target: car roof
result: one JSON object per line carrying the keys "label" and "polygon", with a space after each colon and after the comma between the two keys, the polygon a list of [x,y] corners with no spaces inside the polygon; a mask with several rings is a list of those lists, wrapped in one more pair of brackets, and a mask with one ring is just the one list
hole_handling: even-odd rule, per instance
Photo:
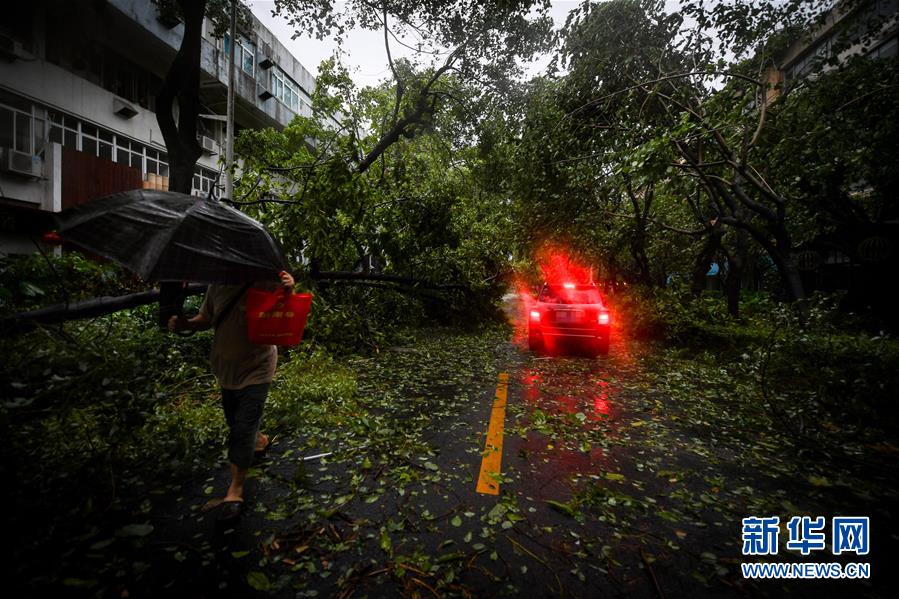
{"label": "car roof", "polygon": [[[604,298],[595,284],[592,283],[588,284],[576,284],[574,289],[567,288],[568,291],[596,291],[597,301],[573,302],[584,305],[590,305],[597,304],[601,306],[605,305]],[[542,296],[544,291],[548,288],[553,290],[552,295],[558,295],[558,292],[566,289],[563,284],[558,284],[545,282],[542,287],[539,295]],[[540,302],[544,302],[538,296],[537,301]]]}

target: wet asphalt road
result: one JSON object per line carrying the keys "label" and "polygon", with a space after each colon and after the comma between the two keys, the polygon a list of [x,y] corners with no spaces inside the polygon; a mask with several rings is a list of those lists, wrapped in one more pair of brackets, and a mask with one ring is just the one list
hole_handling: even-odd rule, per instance
{"label": "wet asphalt road", "polygon": [[[410,460],[409,468],[420,475],[409,486],[400,486],[381,469],[364,464],[367,454],[362,440],[344,440],[361,448],[342,459],[302,462],[303,437],[279,439],[252,478],[244,520],[235,528],[222,528],[196,508],[228,480],[224,464],[214,475],[185,481],[179,498],[154,512],[156,532],[145,559],[154,572],[146,593],[198,596],[413,596],[640,597],[796,595],[888,596],[880,586],[857,581],[795,584],[746,582],[740,578],[740,519],[759,507],[759,497],[801,504],[802,484],[754,469],[772,456],[749,453],[744,442],[720,437],[684,406],[673,405],[646,383],[644,355],[650,349],[623,339],[614,330],[610,355],[596,359],[574,356],[535,357],[526,350],[526,332],[518,327],[511,338],[496,342],[486,376],[448,411],[434,414],[422,434],[431,453]],[[493,478],[499,493],[488,495],[477,490],[491,418],[504,373],[508,380],[503,426],[501,472]],[[378,493],[331,500],[346,491],[350,477],[355,487]],[[509,314],[514,317],[522,308],[510,301]],[[273,514],[276,503],[291,507]]]}

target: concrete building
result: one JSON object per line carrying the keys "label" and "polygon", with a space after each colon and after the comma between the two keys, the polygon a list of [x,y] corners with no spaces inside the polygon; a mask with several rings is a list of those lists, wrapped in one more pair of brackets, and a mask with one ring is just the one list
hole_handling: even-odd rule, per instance
{"label": "concrete building", "polygon": [[[872,60],[895,59],[899,50],[899,0],[871,0],[867,1],[841,0],[825,14],[817,26],[793,40],[775,60],[772,66],[765,74],[766,87],[764,102],[774,102],[783,94],[799,91],[801,84],[856,57]],[[886,309],[880,297],[890,298],[880,293],[884,274],[892,266],[894,247],[899,247],[899,224],[894,221],[840,226],[839,230],[807,240],[794,255],[806,290],[846,291],[865,299],[875,298],[872,303],[886,314],[891,314],[892,308]],[[867,184],[859,180],[855,194],[865,194]]]}
{"label": "concrete building", "polygon": [[874,59],[895,57],[899,45],[899,0],[871,0],[867,2],[838,2],[836,6],[825,14],[821,22],[816,27],[794,40],[777,58],[763,77],[767,84],[766,101],[773,101],[785,90],[818,72],[845,62],[854,56],[862,55]]}
{"label": "concrete building", "polygon": [[[0,254],[34,252],[34,238],[51,213],[118,191],[143,187],[167,189],[169,176],[165,145],[154,112],[155,95],[180,44],[184,24],[164,17],[156,3],[149,0],[34,0],[6,3],[0,30]],[[285,127],[296,114],[311,116],[310,96],[315,84],[313,77],[255,17],[250,31],[238,32],[235,51],[236,95],[235,128]],[[203,26],[201,73],[202,122],[197,133],[204,152],[194,172],[193,193],[207,195],[219,174],[226,115],[229,38],[214,39],[209,19]]]}

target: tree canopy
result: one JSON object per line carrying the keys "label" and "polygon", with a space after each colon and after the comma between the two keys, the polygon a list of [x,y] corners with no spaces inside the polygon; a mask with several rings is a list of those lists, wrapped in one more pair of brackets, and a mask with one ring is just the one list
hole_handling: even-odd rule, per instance
{"label": "tree canopy", "polygon": [[[348,286],[365,287],[353,305],[387,305],[382,294],[402,293],[422,303],[424,313],[436,313],[449,306],[489,306],[515,269],[528,269],[541,246],[564,246],[594,265],[603,281],[658,287],[685,282],[699,295],[716,265],[731,314],[738,315],[742,290],[766,290],[789,300],[805,298],[811,290],[846,285],[824,271],[845,259],[860,267],[851,292],[861,305],[872,302],[877,271],[891,257],[896,241],[895,165],[896,59],[866,55],[890,18],[874,0],[854,0],[831,12],[829,5],[801,0],[708,3],[686,0],[673,12],[661,0],[617,0],[579,5],[553,36],[545,2],[359,2],[346,3],[278,1],[274,8],[299,32],[339,36],[355,26],[383,31],[390,76],[377,86],[358,89],[337,57],[323,63],[312,100],[313,118],[298,116],[283,130],[246,130],[236,140],[242,169],[232,202],[269,225],[309,283],[342,292]],[[185,44],[160,95],[181,108],[176,127],[170,109],[159,112],[173,164],[193,168],[195,139],[190,132],[194,78],[192,21],[204,14],[220,16],[227,3],[177,2],[185,21]],[[827,47],[802,75],[783,80],[776,75],[791,44],[815,42],[803,34],[832,20]],[[519,60],[550,48],[554,57],[546,74],[524,81]],[[390,51],[412,31],[419,40],[416,58],[394,60]]]}

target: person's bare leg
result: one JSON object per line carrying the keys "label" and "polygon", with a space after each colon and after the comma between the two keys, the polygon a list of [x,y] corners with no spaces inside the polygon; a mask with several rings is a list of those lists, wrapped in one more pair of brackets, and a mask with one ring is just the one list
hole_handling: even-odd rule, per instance
{"label": "person's bare leg", "polygon": [[232,463],[230,466],[232,480],[225,497],[223,501],[243,501],[243,497],[244,485],[247,477],[248,469],[240,468]]}

